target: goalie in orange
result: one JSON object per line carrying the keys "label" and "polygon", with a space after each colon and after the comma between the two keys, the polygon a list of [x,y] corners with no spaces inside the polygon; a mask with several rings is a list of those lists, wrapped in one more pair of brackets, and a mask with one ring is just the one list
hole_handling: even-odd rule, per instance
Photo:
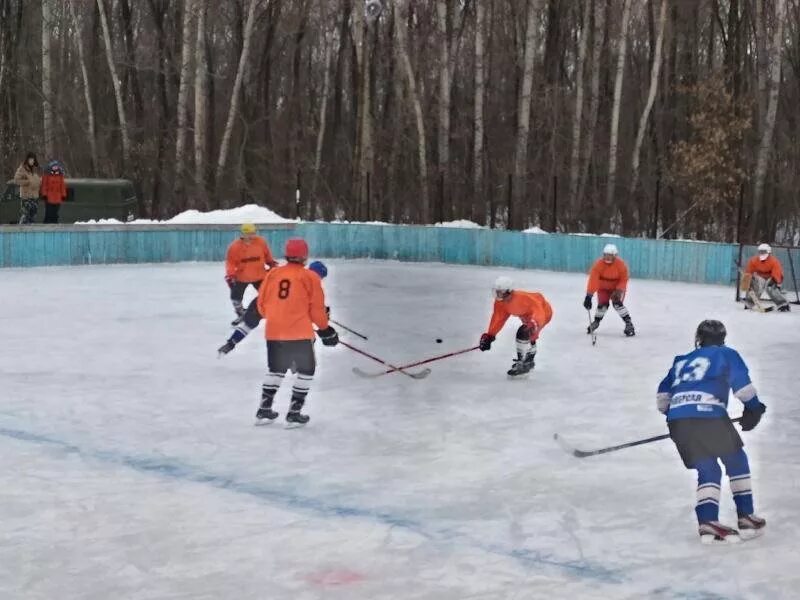
{"label": "goalie in orange", "polygon": [[[758,245],[758,254],[749,260],[746,269],[746,273],[752,275],[751,288],[756,298],[760,298],[761,292],[766,291],[771,300],[775,303],[778,311],[786,312],[790,310],[789,304],[781,289],[783,281],[783,272],[781,263],[772,253],[771,247],[765,243]],[[750,305],[753,300],[746,297],[746,302]]]}

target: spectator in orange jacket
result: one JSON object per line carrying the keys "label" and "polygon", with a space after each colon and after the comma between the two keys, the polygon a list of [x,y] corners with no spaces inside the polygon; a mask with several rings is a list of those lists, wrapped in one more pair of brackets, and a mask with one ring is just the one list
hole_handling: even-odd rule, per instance
{"label": "spectator in orange jacket", "polygon": [[587,333],[592,333],[598,328],[611,303],[625,324],[624,334],[629,337],[635,335],[635,330],[628,310],[623,303],[629,279],[628,265],[618,256],[618,248],[613,244],[607,244],[603,250],[603,256],[595,262],[590,271],[585,298],[583,305],[587,311],[591,311],[593,294],[597,293],[598,299],[598,304],[594,319],[587,329]]}
{"label": "spectator in orange jacket", "polygon": [[245,223],[240,227],[241,237],[230,244],[226,254],[226,269],[225,280],[230,289],[230,298],[237,317],[233,324],[237,324],[245,311],[242,302],[245,291],[249,285],[253,285],[257,290],[267,273],[267,269],[278,265],[273,258],[269,245],[263,237],[257,235],[257,230],[255,225],[251,223]]}
{"label": "spectator in orange jacket", "polygon": [[516,333],[516,341],[517,357],[507,373],[509,377],[518,377],[526,374],[534,368],[537,349],[537,340],[542,330],[552,319],[552,307],[541,293],[515,290],[513,282],[508,276],[501,276],[495,282],[493,287],[495,298],[492,315],[487,332],[481,335],[479,345],[480,351],[487,351],[510,316],[518,316],[522,322]]}
{"label": "spectator in orange jacket", "polygon": [[308,244],[302,239],[288,239],[285,249],[287,264],[270,270],[259,290],[257,305],[260,314],[265,320],[265,335],[267,342],[268,372],[262,386],[261,402],[256,415],[257,423],[271,422],[280,415],[272,409],[273,401],[288,370],[297,372],[297,379],[293,385],[290,408],[286,416],[287,424],[302,425],[309,421],[309,416],[301,413],[314,376],[316,364],[313,346],[315,325],[319,336],[325,346],[335,346],[338,342],[338,334],[329,324],[321,278],[317,273],[303,267],[308,256]]}
{"label": "spectator in orange jacket", "polygon": [[45,210],[44,223],[58,223],[60,206],[67,196],[67,190],[65,182],[63,165],[58,160],[52,160],[48,165],[47,172],[42,178],[41,183],[40,196],[45,199]]}
{"label": "spectator in orange jacket", "polygon": [[781,312],[786,312],[790,310],[789,304],[781,289],[784,277],[781,263],[772,253],[771,246],[765,243],[758,245],[758,254],[748,261],[746,272],[753,275],[751,286],[758,297],[765,288],[770,298]]}

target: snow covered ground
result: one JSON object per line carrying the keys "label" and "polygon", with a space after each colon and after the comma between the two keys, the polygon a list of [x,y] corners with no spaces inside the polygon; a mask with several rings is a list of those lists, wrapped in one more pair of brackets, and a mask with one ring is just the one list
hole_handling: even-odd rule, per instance
{"label": "snow covered ground", "polygon": [[[307,406],[312,422],[301,430],[251,426],[266,360],[260,329],[221,361],[214,350],[226,340],[232,315],[219,264],[104,266],[2,270],[0,370],[0,599],[348,599],[713,599],[796,598],[800,583],[797,566],[800,420],[797,398],[798,314],[748,313],[733,303],[731,288],[634,280],[628,298],[639,336],[624,339],[621,320],[610,312],[593,348],[585,333],[584,276],[507,269],[359,261],[327,261],[331,272],[325,283],[334,318],[369,335],[368,343],[342,333],[342,338],[390,361],[404,362],[474,345],[489,320],[491,283],[499,273],[512,275],[522,288],[544,291],[555,307],[554,321],[543,333],[536,370],[527,381],[507,381],[516,325],[508,324],[489,353],[474,352],[430,365],[434,372],[421,382],[396,374],[370,380],[355,376],[350,367],[381,368],[341,346],[318,349],[320,369]],[[689,350],[698,321],[714,317],[727,323],[730,344],[743,354],[768,410],[760,427],[744,436],[754,472],[756,507],[770,522],[765,537],[734,547],[701,547],[693,519],[694,482],[668,441],[580,460],[567,455],[552,441],[554,431],[586,449],[662,434],[666,429],[654,406],[654,389],[675,354]],[[721,516],[730,523],[735,511],[725,482]],[[275,407],[285,413],[288,390],[282,390]]]}

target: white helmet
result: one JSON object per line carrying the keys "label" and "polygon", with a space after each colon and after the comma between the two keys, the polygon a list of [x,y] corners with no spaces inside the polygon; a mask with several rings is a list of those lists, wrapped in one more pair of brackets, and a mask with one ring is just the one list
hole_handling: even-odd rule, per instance
{"label": "white helmet", "polygon": [[769,244],[763,243],[758,246],[759,259],[762,261],[768,260],[767,259],[771,253],[771,248]]}
{"label": "white helmet", "polygon": [[610,255],[617,256],[618,254],[618,250],[615,244],[606,244],[603,249],[603,254],[606,255]]}
{"label": "white helmet", "polygon": [[512,279],[507,276],[501,276],[496,279],[492,288],[497,299],[502,299],[508,296],[514,290],[514,284]]}

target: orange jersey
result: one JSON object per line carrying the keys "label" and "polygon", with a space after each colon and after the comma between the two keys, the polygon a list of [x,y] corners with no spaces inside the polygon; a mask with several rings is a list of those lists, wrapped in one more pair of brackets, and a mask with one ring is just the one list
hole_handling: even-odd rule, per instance
{"label": "orange jersey", "polygon": [[756,274],[765,279],[770,278],[779,285],[783,282],[783,275],[781,263],[777,258],[770,254],[766,260],[761,261],[758,255],[752,257],[748,262],[746,272],[750,274]]}
{"label": "orange jersey", "polygon": [[241,238],[231,243],[226,254],[226,276],[232,276],[236,281],[249,283],[263,280],[268,270],[265,265],[276,265],[266,240],[259,236],[254,236],[250,242],[246,242]]}
{"label": "orange jersey", "polygon": [[267,340],[301,340],[314,338],[314,330],[312,324],[321,329],[326,329],[329,325],[325,307],[325,299],[320,277],[299,263],[289,263],[270,270],[260,287],[257,302],[259,313],[266,319],[265,336]]}
{"label": "orange jersey", "polygon": [[624,291],[626,290],[629,279],[629,273],[626,263],[621,259],[617,257],[612,263],[606,263],[602,258],[597,260],[590,270],[586,293],[593,294],[599,290],[613,291],[618,289]]}
{"label": "orange jersey", "polygon": [[552,318],[552,308],[541,293],[520,291],[511,292],[511,297],[507,300],[498,300],[494,302],[493,312],[487,333],[492,336],[496,336],[511,315],[517,316],[526,324],[534,322],[538,329],[542,329]]}

